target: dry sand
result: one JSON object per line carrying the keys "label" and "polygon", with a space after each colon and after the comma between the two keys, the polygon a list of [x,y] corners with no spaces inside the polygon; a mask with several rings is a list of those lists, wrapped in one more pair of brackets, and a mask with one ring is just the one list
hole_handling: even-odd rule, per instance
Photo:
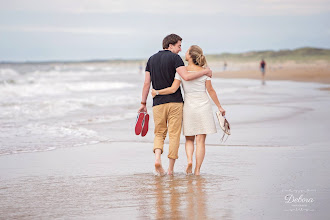
{"label": "dry sand", "polygon": [[[330,64],[325,63],[303,64],[299,64],[288,63],[284,64],[279,64],[269,65],[266,69],[266,80],[287,80],[303,82],[314,82],[326,84],[330,84]],[[234,71],[214,72],[214,77],[227,78],[238,78],[257,79],[261,79],[261,73],[258,68],[258,64],[256,62],[253,66],[252,64],[247,65],[231,64],[237,66],[242,70]]]}

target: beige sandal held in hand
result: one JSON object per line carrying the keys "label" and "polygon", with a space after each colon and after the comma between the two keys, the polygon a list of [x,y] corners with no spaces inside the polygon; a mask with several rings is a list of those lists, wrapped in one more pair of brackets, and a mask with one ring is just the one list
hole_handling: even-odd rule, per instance
{"label": "beige sandal held in hand", "polygon": [[217,111],[216,114],[217,117],[219,122],[220,126],[224,133],[221,139],[222,143],[224,139],[224,136],[227,134],[228,135],[225,141],[226,141],[229,135],[231,135],[230,129],[230,125],[228,121],[225,116],[224,117],[220,111]]}

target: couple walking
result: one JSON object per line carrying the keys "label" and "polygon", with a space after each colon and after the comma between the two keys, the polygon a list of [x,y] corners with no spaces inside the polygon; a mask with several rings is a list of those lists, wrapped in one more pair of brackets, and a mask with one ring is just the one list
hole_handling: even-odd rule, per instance
{"label": "couple walking", "polygon": [[[172,176],[175,162],[178,157],[178,152],[180,141],[181,127],[183,127],[183,134],[186,139],[185,147],[188,165],[187,163],[186,174],[192,174],[194,143],[196,138],[196,164],[194,174],[199,176],[201,167],[205,154],[205,140],[207,134],[216,133],[216,128],[213,116],[211,103],[207,94],[206,89],[222,114],[225,115],[225,111],[220,104],[215,91],[212,86],[211,81],[212,71],[206,67],[207,63],[205,57],[201,48],[195,45],[191,46],[186,53],[185,58],[189,66],[185,66],[183,61],[178,54],[181,50],[182,38],[175,34],[170,34],[163,39],[163,49],[149,58],[145,71],[145,79],[142,94],[141,106],[138,111],[141,112],[147,112],[146,101],[150,89],[151,81],[153,88],[152,92],[153,98],[153,115],[155,127],[154,134],[155,134],[153,151],[155,154],[155,171],[161,175],[165,174],[161,160],[161,155],[163,152],[164,141],[168,131],[169,135],[169,165],[167,174]],[[184,105],[181,91],[179,88],[181,83],[184,91]]]}

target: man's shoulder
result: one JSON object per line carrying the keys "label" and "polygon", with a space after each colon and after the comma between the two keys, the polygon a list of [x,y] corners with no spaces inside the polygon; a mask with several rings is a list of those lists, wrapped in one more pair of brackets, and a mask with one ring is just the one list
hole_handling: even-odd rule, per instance
{"label": "man's shoulder", "polygon": [[149,57],[148,61],[155,59],[156,59],[161,56],[161,52],[160,54],[161,51],[158,52]]}
{"label": "man's shoulder", "polygon": [[166,51],[162,50],[164,51],[160,51],[156,53],[151,56],[150,57],[148,61],[152,61],[152,60],[156,61],[160,59],[164,60],[164,59],[166,60],[171,59],[169,60],[174,60],[178,58],[182,59],[181,58],[178,54],[176,54],[170,51]]}
{"label": "man's shoulder", "polygon": [[156,56],[158,53],[158,52],[154,54],[149,57],[149,60]]}
{"label": "man's shoulder", "polygon": [[172,52],[167,52],[169,53],[166,53],[163,57],[169,61],[174,62],[174,63],[181,62],[183,63],[181,56],[177,54]]}

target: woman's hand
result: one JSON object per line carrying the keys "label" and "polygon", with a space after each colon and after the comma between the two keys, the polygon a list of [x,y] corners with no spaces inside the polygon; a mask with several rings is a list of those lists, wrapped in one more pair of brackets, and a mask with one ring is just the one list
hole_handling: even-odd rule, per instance
{"label": "woman's hand", "polygon": [[225,116],[226,111],[221,107],[218,108],[222,115],[223,116]]}
{"label": "woman's hand", "polygon": [[154,89],[152,89],[151,94],[153,98],[156,96],[156,90]]}

